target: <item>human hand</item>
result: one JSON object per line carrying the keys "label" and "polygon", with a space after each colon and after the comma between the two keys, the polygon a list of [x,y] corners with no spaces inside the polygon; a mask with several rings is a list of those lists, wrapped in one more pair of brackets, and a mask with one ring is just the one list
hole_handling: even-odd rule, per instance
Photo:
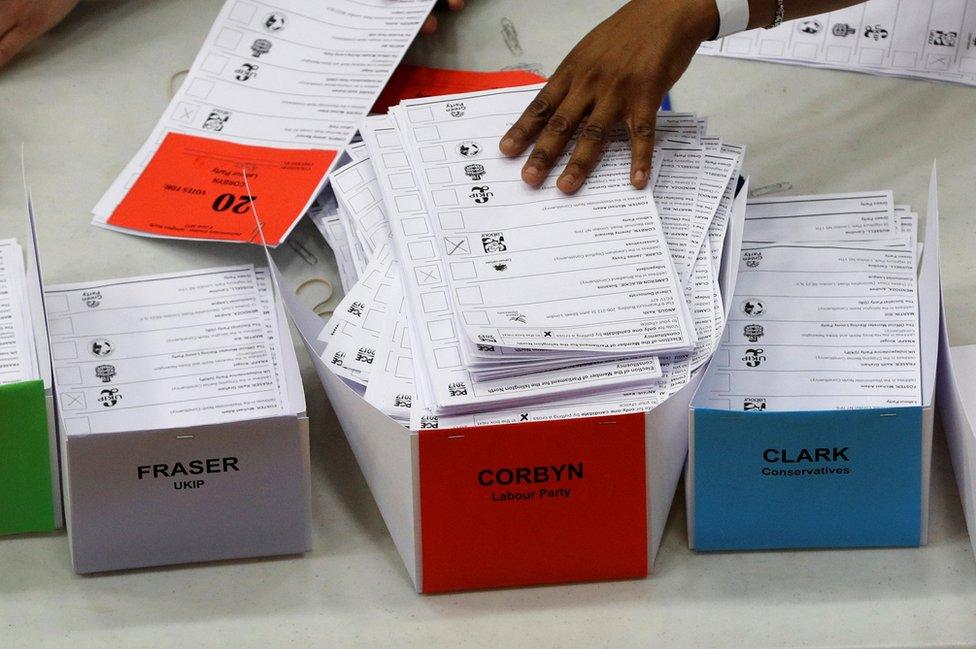
{"label": "human hand", "polygon": [[701,43],[716,34],[719,20],[715,0],[632,0],[581,40],[559,66],[546,85],[500,141],[500,150],[507,156],[520,156],[535,140],[535,145],[522,170],[522,180],[535,187],[542,184],[579,128],[579,136],[571,157],[556,185],[566,194],[577,191],[601,158],[604,142],[613,127],[623,120],[629,131],[632,153],[630,177],[633,185],[641,189],[647,185],[650,174],[657,111],[665,95],[684,72]]}
{"label": "human hand", "polygon": [[0,0],[0,68],[29,43],[49,30],[57,24],[78,4],[79,0]]}
{"label": "human hand", "polygon": [[[438,19],[436,13],[431,13],[424,22],[421,28],[421,34],[426,35],[434,34],[438,27]],[[445,7],[451,11],[461,11],[465,6],[465,0],[440,0],[435,8],[442,11]]]}

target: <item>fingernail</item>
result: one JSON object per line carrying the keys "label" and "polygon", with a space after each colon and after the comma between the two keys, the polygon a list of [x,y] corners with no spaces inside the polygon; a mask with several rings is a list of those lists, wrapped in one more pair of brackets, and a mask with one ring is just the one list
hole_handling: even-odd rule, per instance
{"label": "fingernail", "polygon": [[535,183],[538,182],[541,176],[541,171],[538,167],[532,166],[525,166],[522,171],[523,179],[529,182]]}
{"label": "fingernail", "polygon": [[571,174],[565,174],[558,180],[557,184],[561,190],[568,193],[575,191],[579,182],[578,176]]}
{"label": "fingernail", "polygon": [[515,142],[514,138],[510,137],[505,137],[500,144],[500,148],[504,151],[508,151],[512,150],[515,146]]}
{"label": "fingernail", "polygon": [[647,176],[646,172],[642,169],[637,169],[634,173],[633,179],[635,184],[642,185],[645,181]]}

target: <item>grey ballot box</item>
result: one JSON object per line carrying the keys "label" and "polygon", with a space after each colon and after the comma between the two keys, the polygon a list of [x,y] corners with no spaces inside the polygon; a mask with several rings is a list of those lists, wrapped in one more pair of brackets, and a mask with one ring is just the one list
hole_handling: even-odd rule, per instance
{"label": "grey ballot box", "polygon": [[62,426],[61,449],[64,508],[73,568],[79,574],[174,564],[304,553],[310,548],[310,462],[308,421],[297,358],[281,303],[276,304],[282,348],[290,414],[198,426],[105,433],[68,433],[69,427]]}
{"label": "grey ballot box", "polygon": [[309,458],[307,417],[291,415],[187,428],[67,436],[64,442],[63,465],[65,508],[72,562],[76,573],[88,573],[151,566],[239,558],[303,553],[309,549]]}

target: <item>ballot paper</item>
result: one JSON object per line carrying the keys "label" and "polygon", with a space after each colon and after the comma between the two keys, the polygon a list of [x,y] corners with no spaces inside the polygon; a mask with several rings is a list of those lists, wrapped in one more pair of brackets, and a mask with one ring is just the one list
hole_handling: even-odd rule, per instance
{"label": "ballot paper", "polygon": [[[366,115],[434,4],[434,0],[276,0],[269,2],[228,0],[223,6],[185,80],[144,145],[94,208],[93,224],[146,236],[255,242],[257,235],[249,204],[252,199],[260,209],[265,240],[272,246],[281,243],[316,198],[338,154],[349,142],[360,118]],[[242,170],[246,168],[252,192],[243,191]]]}
{"label": "ballot paper", "polygon": [[34,343],[34,333],[31,321],[31,312],[28,300],[23,250],[14,239],[0,240],[0,385],[30,380],[39,379],[39,371]]}
{"label": "ballot paper", "polygon": [[649,189],[639,192],[629,183],[630,151],[623,129],[614,132],[602,161],[577,195],[565,196],[555,186],[555,176],[539,189],[528,188],[519,178],[524,159],[508,159],[497,152],[498,141],[539,90],[532,86],[403,101],[388,114],[368,117],[358,126],[367,150],[342,161],[309,214],[333,249],[341,270],[354,264],[357,279],[324,327],[305,335],[320,342],[321,361],[383,413],[412,428],[448,427],[599,415],[651,410],[683,387],[704,366],[721,337],[728,303],[719,284],[720,263],[745,149],[707,134],[707,121],[693,114],[661,113]]}
{"label": "ballot paper", "polygon": [[102,433],[199,425],[290,414],[274,300],[269,275],[248,265],[118,280],[47,286],[45,296],[58,401],[67,434]]}
{"label": "ballot paper", "polygon": [[443,266],[452,302],[457,305],[461,332],[473,342],[511,348],[526,347],[600,351],[668,352],[689,350],[696,341],[651,192],[640,192],[629,185],[628,147],[613,142],[586,185],[569,200],[549,181],[540,189],[531,188],[521,181],[520,171],[525,159],[483,155],[480,163],[468,163],[460,148],[468,141],[478,146],[496,143],[539,91],[535,87],[523,90],[511,89],[402,102],[395,115],[403,122],[399,130],[414,169],[424,180],[421,185],[430,228],[436,241],[434,246],[415,246],[399,251],[414,260]]}
{"label": "ballot paper", "polygon": [[736,292],[723,342],[715,353],[702,387],[703,406],[722,409],[794,411],[919,405],[921,401],[917,277],[916,222],[908,208],[904,209],[905,229],[896,217],[891,191],[751,200],[748,209]]}
{"label": "ballot paper", "polygon": [[828,13],[787,22],[776,28],[767,30],[757,29],[703,44],[698,53],[848,70],[884,75],[891,75],[976,85],[976,0],[871,0],[865,3]]}

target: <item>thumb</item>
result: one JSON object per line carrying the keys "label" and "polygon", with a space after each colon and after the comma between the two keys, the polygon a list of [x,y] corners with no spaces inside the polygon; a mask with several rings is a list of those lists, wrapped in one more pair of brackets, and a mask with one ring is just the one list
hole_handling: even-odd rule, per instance
{"label": "thumb", "polygon": [[31,39],[31,35],[28,29],[21,25],[15,25],[3,34],[0,38],[0,69],[26,46]]}

